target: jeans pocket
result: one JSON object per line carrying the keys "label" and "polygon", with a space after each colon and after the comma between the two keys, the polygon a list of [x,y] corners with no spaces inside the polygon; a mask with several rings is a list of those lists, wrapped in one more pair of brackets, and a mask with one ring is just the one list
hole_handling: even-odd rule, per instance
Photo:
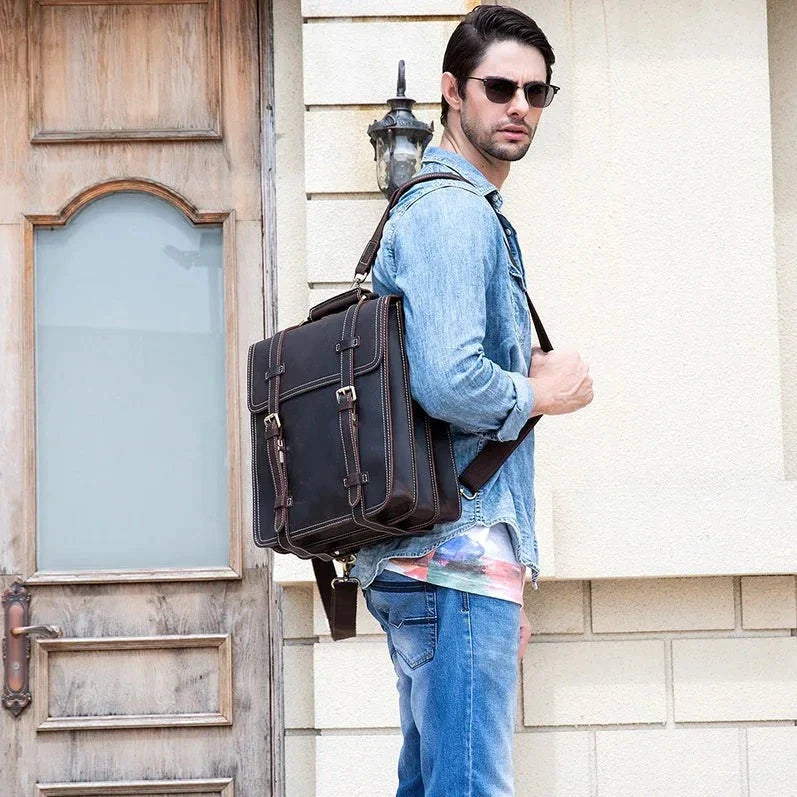
{"label": "jeans pocket", "polygon": [[408,578],[400,582],[395,580],[387,581],[374,580],[369,587],[370,609],[384,627],[396,651],[410,669],[414,669],[431,660],[435,654],[437,639],[437,610],[435,585]]}

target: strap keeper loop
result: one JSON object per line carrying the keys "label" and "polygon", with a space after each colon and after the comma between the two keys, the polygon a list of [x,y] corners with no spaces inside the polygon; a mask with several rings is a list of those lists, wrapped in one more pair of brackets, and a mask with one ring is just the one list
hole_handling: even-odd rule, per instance
{"label": "strap keeper loop", "polygon": [[368,472],[356,472],[346,476],[343,480],[344,487],[349,488],[367,483],[369,479]]}
{"label": "strap keeper loop", "polygon": [[277,376],[285,373],[285,366],[283,362],[278,365],[273,367],[266,370],[265,375],[265,381],[269,381]]}
{"label": "strap keeper loop", "polygon": [[355,337],[344,339],[339,342],[335,345],[335,352],[340,353],[347,350],[358,347],[360,344],[360,338],[356,336]]}

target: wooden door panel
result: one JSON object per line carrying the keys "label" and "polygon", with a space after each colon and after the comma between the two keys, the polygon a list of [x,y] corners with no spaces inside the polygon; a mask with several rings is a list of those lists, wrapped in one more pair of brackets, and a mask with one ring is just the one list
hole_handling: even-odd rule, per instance
{"label": "wooden door panel", "polygon": [[36,645],[35,677],[33,688],[40,697],[37,706],[37,730],[67,730],[121,728],[232,725],[231,635],[227,634],[173,635],[129,637],[75,638],[40,640]]}
{"label": "wooden door panel", "polygon": [[[274,666],[271,619],[274,615],[270,553],[250,545],[249,425],[245,402],[247,344],[264,336],[263,240],[271,237],[262,224],[260,112],[260,24],[270,24],[253,0],[0,0],[0,256],[0,475],[0,589],[28,580],[31,625],[59,625],[64,636],[50,640],[31,639],[31,703],[18,717],[0,709],[0,793],[12,797],[79,795],[269,795],[278,765],[272,757]],[[239,476],[231,480],[230,567],[71,572],[36,578],[36,525],[33,469],[36,453],[31,329],[34,228],[67,209],[73,197],[88,197],[112,179],[120,190],[138,190],[143,180],[163,187],[165,198],[183,197],[185,216],[196,221],[213,218],[223,225],[227,323],[228,453]]]}
{"label": "wooden door panel", "polygon": [[29,49],[32,137],[33,141],[75,141],[149,139],[220,138],[220,37],[218,0],[151,0],[144,4],[122,0],[80,0],[29,0]]}
{"label": "wooden door panel", "polygon": [[[104,74],[102,99],[96,90],[87,94],[80,83],[70,80],[70,93],[83,92],[76,109],[66,108],[60,90],[44,91],[34,103],[32,81],[37,60],[28,58],[28,0],[0,0],[0,107],[4,124],[0,126],[0,223],[18,224],[20,213],[52,213],[89,186],[118,176],[150,178],[188,197],[198,209],[234,208],[239,221],[261,219],[259,92],[258,72],[250,66],[258,51],[258,14],[255,0],[219,0],[220,57],[215,65],[208,46],[196,44],[190,57],[196,65],[219,73],[221,85],[216,126],[221,137],[200,132],[213,115],[210,94],[214,81],[209,75],[184,99],[175,89],[168,55],[159,56],[159,73],[150,70],[136,98],[128,89],[124,74]],[[58,125],[68,123],[71,136],[81,137],[80,126],[100,121],[111,142],[52,143],[46,140],[32,142],[32,131],[46,128],[37,122],[38,117]],[[129,108],[113,110],[116,115],[104,122],[91,108],[99,102],[109,104],[109,97],[123,97]],[[92,66],[64,62],[64,54],[47,52],[48,67],[54,73],[53,63],[79,72]],[[183,147],[168,139],[197,137],[215,137],[219,140],[196,140]],[[125,144],[114,145],[109,131],[116,129]],[[209,2],[177,4],[210,9]],[[190,29],[179,31],[193,40],[197,35]],[[82,6],[76,3],[70,10],[77,13]],[[142,95],[147,111],[138,105]],[[154,140],[135,141],[140,135]],[[135,54],[126,56],[134,64]],[[171,23],[166,31],[178,29]]]}

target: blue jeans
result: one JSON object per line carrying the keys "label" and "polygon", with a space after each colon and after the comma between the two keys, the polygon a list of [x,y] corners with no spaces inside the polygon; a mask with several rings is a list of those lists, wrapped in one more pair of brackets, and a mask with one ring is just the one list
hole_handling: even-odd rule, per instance
{"label": "blue jeans", "polygon": [[517,702],[520,605],[513,602],[426,583],[392,571],[382,571],[364,592],[367,607],[387,634],[388,649],[396,672],[403,743],[398,760],[398,797],[510,797],[514,796],[512,751]]}

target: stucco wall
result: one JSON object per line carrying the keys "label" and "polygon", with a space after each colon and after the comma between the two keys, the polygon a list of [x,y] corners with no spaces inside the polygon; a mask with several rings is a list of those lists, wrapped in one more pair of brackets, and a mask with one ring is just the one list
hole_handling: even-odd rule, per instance
{"label": "stucco wall", "polygon": [[[794,226],[797,108],[793,54],[797,38],[797,9],[787,0],[742,0],[732,3],[517,0],[544,28],[557,53],[554,82],[564,87],[544,117],[528,157],[514,167],[504,190],[507,213],[519,230],[532,295],[555,347],[574,346],[589,361],[596,400],[581,413],[543,419],[537,427],[537,524],[542,570],[539,592],[526,592],[534,633],[523,664],[517,744],[518,795],[797,795],[797,614],[794,575],[797,570],[797,408],[790,389],[797,384],[797,234]],[[280,324],[298,322],[308,306],[348,286],[354,265],[382,210],[366,126],[385,112],[384,99],[393,94],[397,60],[407,61],[408,94],[418,100],[416,115],[439,126],[439,67],[446,39],[471,3],[452,0],[383,3],[376,0],[279,0],[275,34]],[[274,576],[284,585],[286,748],[289,795],[392,794],[398,743],[394,677],[381,631],[360,601],[358,639],[332,644],[313,592],[309,563],[277,555]]]}

